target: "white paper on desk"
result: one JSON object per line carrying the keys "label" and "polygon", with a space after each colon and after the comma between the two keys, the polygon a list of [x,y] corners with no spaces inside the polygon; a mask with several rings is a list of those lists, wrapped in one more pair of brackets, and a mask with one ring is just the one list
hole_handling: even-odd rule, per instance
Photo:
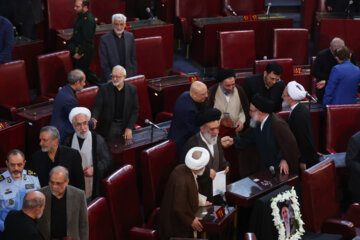
{"label": "white paper on desk", "polygon": [[226,189],[226,177],[225,170],[223,171],[217,172],[215,177],[213,181],[213,196],[220,194],[221,194],[225,193]]}

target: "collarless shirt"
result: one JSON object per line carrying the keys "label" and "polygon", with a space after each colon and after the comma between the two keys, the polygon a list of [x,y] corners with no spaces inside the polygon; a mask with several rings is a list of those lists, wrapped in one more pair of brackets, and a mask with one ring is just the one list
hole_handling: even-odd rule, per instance
{"label": "collarless shirt", "polygon": [[57,198],[53,195],[51,195],[51,223],[50,221],[51,227],[51,238],[57,238],[61,239],[63,237],[67,236],[67,226],[66,205],[66,191],[67,193],[66,189],[63,197],[59,199]]}

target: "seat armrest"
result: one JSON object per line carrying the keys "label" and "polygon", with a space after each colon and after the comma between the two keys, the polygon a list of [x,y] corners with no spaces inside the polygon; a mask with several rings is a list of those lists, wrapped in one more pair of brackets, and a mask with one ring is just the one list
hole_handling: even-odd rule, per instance
{"label": "seat armrest", "polygon": [[247,240],[256,240],[256,238],[255,234],[251,232],[246,232],[248,233],[245,233],[244,239]]}
{"label": "seat armrest", "polygon": [[134,127],[135,130],[138,130],[142,128],[143,127],[137,124],[135,124]]}
{"label": "seat armrest", "polygon": [[353,223],[355,227],[360,227],[360,205],[359,203],[355,203],[351,205],[350,205],[345,215],[344,219],[349,221]]}
{"label": "seat armrest", "polygon": [[145,240],[143,239],[150,240],[156,240],[158,235],[156,230],[149,229],[136,227],[132,227],[130,230],[130,236],[131,240]]}
{"label": "seat armrest", "polygon": [[186,75],[186,73],[176,70],[170,70],[169,74],[167,75]]}
{"label": "seat armrest", "polygon": [[327,233],[337,234],[341,234],[344,238],[352,238],[357,235],[356,234],[355,227],[353,223],[349,221],[345,220],[337,219],[328,219],[322,223],[322,232]]}
{"label": "seat armrest", "polygon": [[34,99],[33,103],[35,103],[33,104],[40,103],[48,101],[54,101],[54,98],[48,96],[40,95],[42,96],[38,96]]}
{"label": "seat armrest", "polygon": [[146,224],[146,228],[151,229],[153,229],[154,228],[156,224],[155,225],[157,217],[157,216],[160,210],[160,207],[158,207],[153,210],[151,215],[148,220]]}
{"label": "seat armrest", "polygon": [[9,120],[15,120],[17,111],[17,108],[8,104],[0,104],[0,117]]}

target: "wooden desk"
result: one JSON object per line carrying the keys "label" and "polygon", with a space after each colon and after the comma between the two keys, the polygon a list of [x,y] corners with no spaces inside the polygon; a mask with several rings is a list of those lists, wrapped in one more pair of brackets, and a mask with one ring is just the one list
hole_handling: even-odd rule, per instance
{"label": "wooden desk", "polygon": [[[166,68],[172,68],[173,58],[174,32],[174,28],[173,24],[166,23],[158,19],[153,20],[145,19],[147,20],[131,21],[128,22],[130,27],[129,31],[133,33],[135,38],[142,38],[156,36],[161,36],[163,40]],[[96,54],[92,61],[91,66],[92,70],[99,76],[101,75],[101,68],[98,50],[99,46],[100,37],[106,33],[112,30],[112,24],[105,24],[103,25],[97,25],[94,40],[94,45]],[[68,42],[71,38],[73,33],[73,28],[66,29],[58,30],[57,29],[56,49],[60,50],[65,49]]]}
{"label": "wooden desk", "polygon": [[17,121],[27,121],[26,128],[26,152],[27,156],[31,156],[32,153],[39,149],[40,149],[39,144],[39,135],[41,128],[50,124],[52,114],[53,106],[53,100],[45,102],[24,107],[17,109],[18,111],[16,118]]}
{"label": "wooden desk", "polygon": [[223,31],[246,30],[253,29],[255,32],[255,46],[257,59],[262,59],[264,55],[270,59],[272,56],[272,48],[273,28],[292,28],[293,24],[293,20],[278,14],[272,14],[269,18],[264,15],[258,15],[259,20],[253,21],[243,21],[243,16],[230,16],[224,17],[202,18],[196,18],[193,22],[193,29],[191,47],[192,45],[192,58],[205,67],[217,66],[217,31]]}
{"label": "wooden desk", "polygon": [[[230,226],[231,223],[234,219],[236,211],[234,207],[224,207],[225,215],[222,219],[218,219],[216,215],[216,211],[222,206],[218,206],[214,205],[216,206],[200,207],[199,208],[195,216],[203,219],[199,221],[201,222],[203,226],[203,231],[205,234],[208,232],[215,232],[221,235],[221,234],[226,228]],[[207,235],[203,235],[203,238],[206,238],[206,236]]]}
{"label": "wooden desk", "polygon": [[254,204],[255,200],[276,189],[286,184],[293,186],[295,185],[298,178],[298,176],[294,174],[290,175],[280,175],[277,173],[273,178],[269,170],[266,170],[261,172],[257,173],[245,178],[231,184],[227,185],[226,199],[230,202],[238,206],[243,207],[249,207]]}
{"label": "wooden desk", "polygon": [[[162,141],[167,139],[167,133],[158,129],[154,128],[153,131],[153,138],[151,138],[151,126],[150,126],[139,129],[133,131],[133,136],[132,143],[126,146],[124,139],[117,139],[110,142],[109,144],[113,159],[113,162],[116,169],[125,164],[132,164],[139,175],[141,170],[140,165],[141,156],[141,151],[150,147]],[[166,130],[166,129],[170,128],[171,121],[166,121],[168,122],[159,123],[158,126]]]}

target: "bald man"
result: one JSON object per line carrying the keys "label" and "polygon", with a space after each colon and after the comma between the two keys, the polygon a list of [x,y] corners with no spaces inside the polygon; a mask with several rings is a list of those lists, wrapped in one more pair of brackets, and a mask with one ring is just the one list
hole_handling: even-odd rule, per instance
{"label": "bald man", "polygon": [[199,127],[195,123],[195,116],[198,112],[204,108],[204,103],[208,96],[207,86],[203,83],[199,81],[196,81],[191,84],[190,91],[187,91],[180,95],[176,102],[174,110],[174,114],[171,125],[169,133],[169,139],[174,139],[176,142],[178,155],[180,156],[182,152],[183,147],[188,139],[192,136],[199,132]]}
{"label": "bald man", "polygon": [[45,239],[38,228],[36,220],[42,216],[45,206],[45,195],[38,191],[29,191],[25,196],[23,202],[22,210],[18,211],[14,210],[9,213],[5,221],[5,239],[9,239],[26,240],[30,239],[35,240],[41,240]]}
{"label": "bald man", "polygon": [[74,132],[73,128],[71,124],[68,120],[69,113],[73,108],[78,106],[78,101],[76,97],[76,91],[82,90],[85,85],[86,78],[84,73],[80,70],[76,69],[71,71],[68,75],[68,84],[61,89],[56,96],[54,101],[54,105],[50,125],[56,127],[60,134],[60,144],[64,138],[68,135]]}

